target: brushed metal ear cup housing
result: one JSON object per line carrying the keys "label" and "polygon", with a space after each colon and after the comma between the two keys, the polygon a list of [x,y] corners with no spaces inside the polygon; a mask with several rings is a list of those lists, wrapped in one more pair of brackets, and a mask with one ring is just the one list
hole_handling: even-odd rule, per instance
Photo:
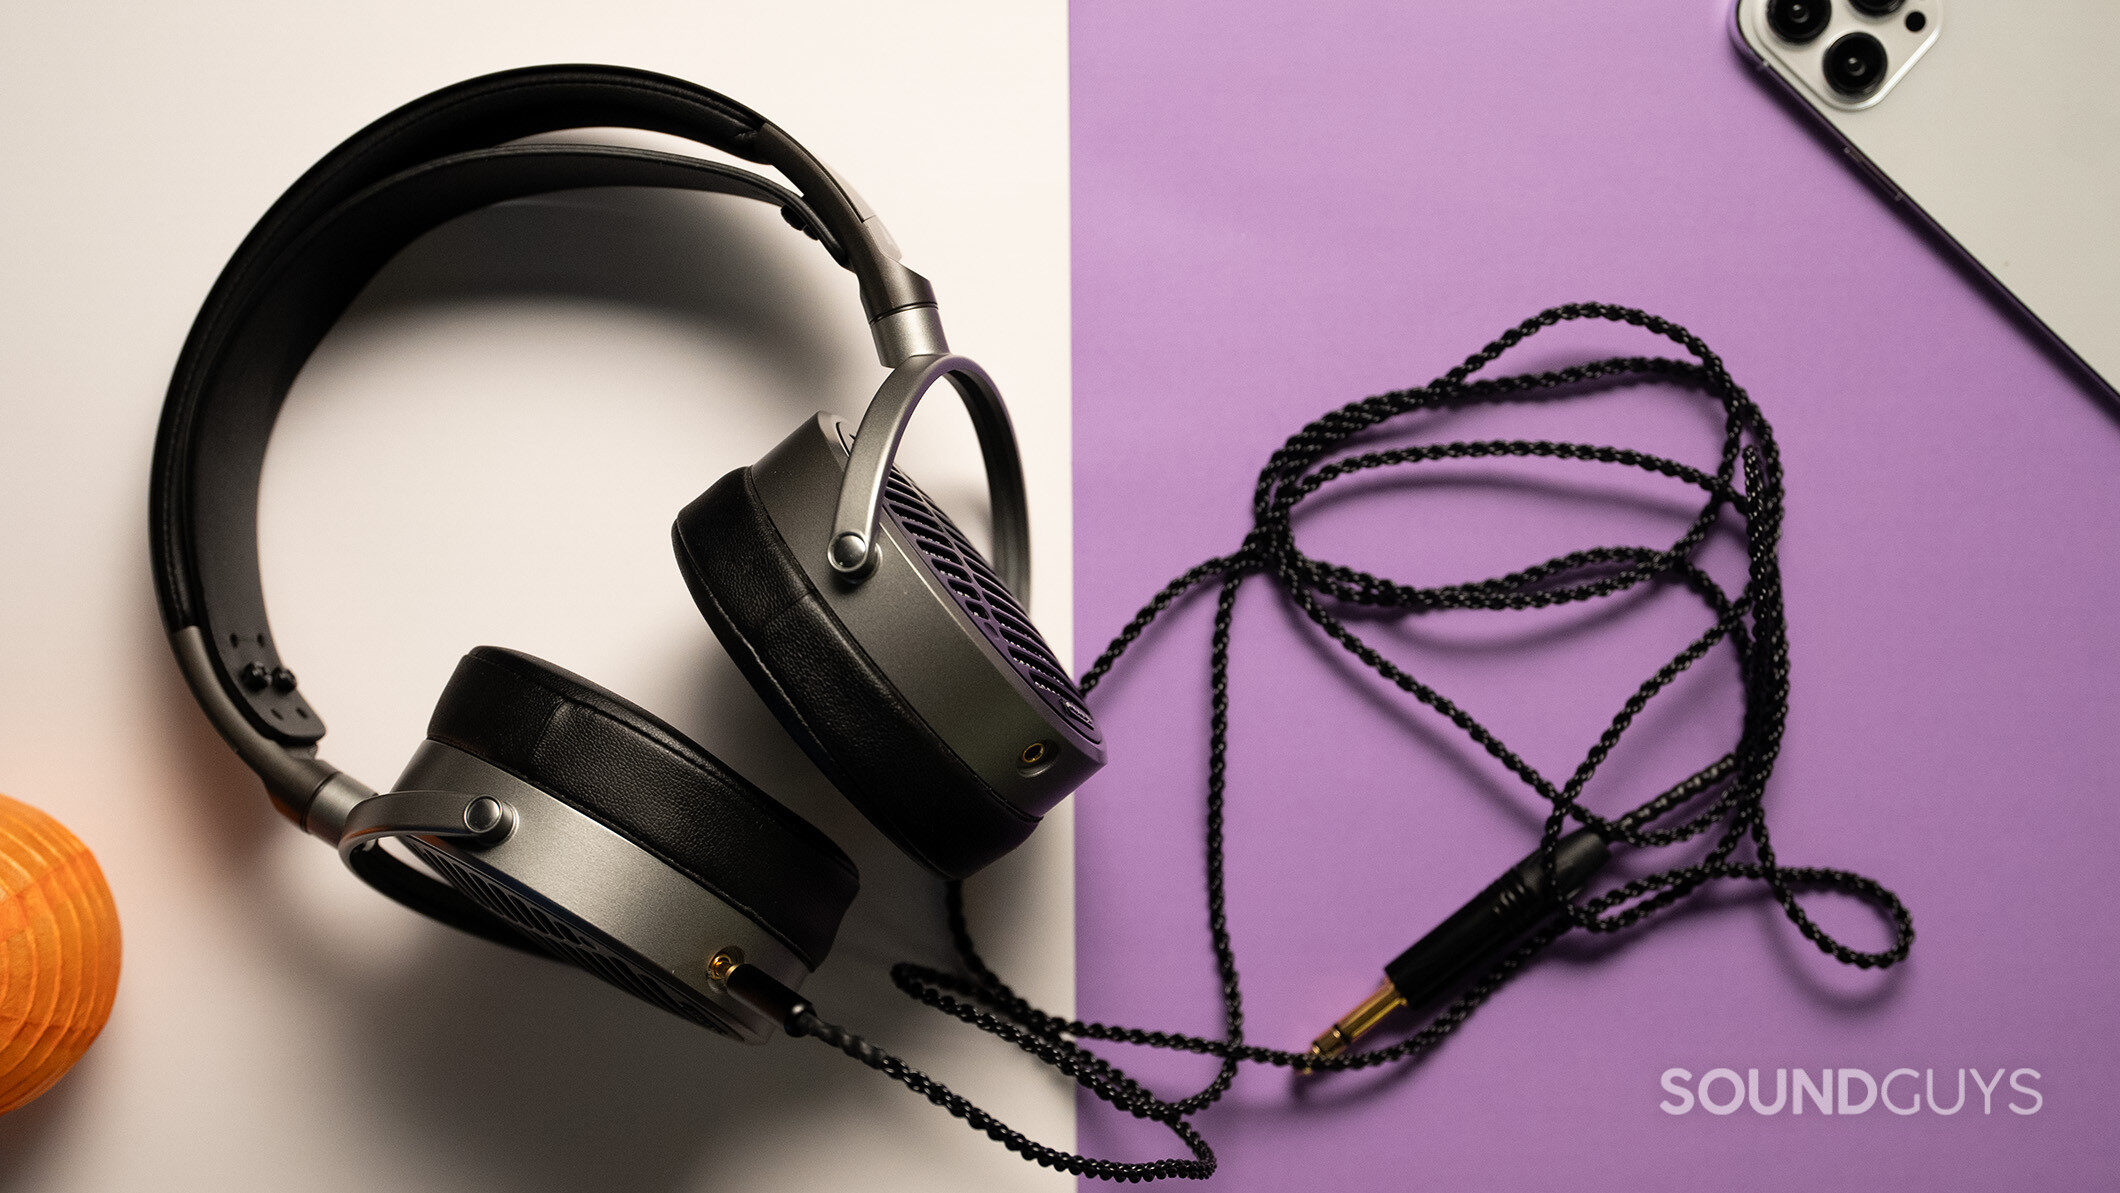
{"label": "brushed metal ear cup housing", "polygon": [[475,834],[407,835],[409,848],[468,899],[532,937],[543,950],[661,1008],[746,1042],[761,1042],[777,1028],[728,993],[706,970],[713,956],[730,949],[792,989],[822,962],[859,884],[852,862],[825,837],[668,725],[610,691],[529,655],[483,646],[464,657],[437,706],[428,735],[397,784],[400,792],[452,792],[491,797],[513,817],[513,827],[497,844],[482,843]]}
{"label": "brushed metal ear cup housing", "polygon": [[679,514],[672,532],[680,568],[707,622],[777,717],[851,803],[913,858],[940,875],[957,879],[975,872],[1026,840],[1043,815],[1103,765],[1105,755],[1097,729],[1073,684],[993,571],[934,504],[894,470],[887,491],[871,569],[857,582],[832,570],[826,553],[848,457],[848,429],[836,417],[821,414],[799,428],[756,465],[727,475]]}

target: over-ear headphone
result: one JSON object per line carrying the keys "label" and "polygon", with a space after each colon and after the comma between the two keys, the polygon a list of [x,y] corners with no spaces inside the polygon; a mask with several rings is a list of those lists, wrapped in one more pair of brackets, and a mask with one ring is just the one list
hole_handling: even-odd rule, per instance
{"label": "over-ear headphone", "polygon": [[[1030,560],[1025,486],[1010,420],[998,390],[977,363],[949,351],[929,283],[901,263],[888,231],[849,187],[780,128],[723,96],[680,80],[628,69],[570,65],[495,73],[420,98],[358,132],[300,178],[252,229],[209,293],[179,359],[160,424],[153,465],[151,537],[158,602],[181,670],[208,718],[294,823],[333,844],[361,878],[402,903],[463,930],[568,961],[639,997],[722,1033],[755,1042],[781,1025],[729,991],[725,978],[741,962],[793,989],[823,961],[859,884],[853,863],[826,837],[660,718],[588,680],[524,653],[482,646],[461,660],[397,789],[381,795],[316,756],[324,726],[279,655],[267,622],[256,545],[258,488],[267,442],[283,399],[310,352],[373,274],[402,247],[450,218],[506,200],[582,187],[647,186],[736,194],[772,204],[855,275],[880,360],[892,370],[855,429],[828,413],[807,421],[757,464],[726,475],[678,514],[672,533],[681,574],[713,631],[778,718],[838,789],[910,856],[947,879],[971,874],[1024,842],[1046,812],[1103,765],[1103,745],[1079,692],[1026,615]],[[959,392],[975,424],[992,500],[995,565],[891,462],[917,402],[943,379]],[[604,126],[668,133],[777,170],[794,188],[712,161],[613,145],[509,143],[536,134]],[[440,880],[379,847],[398,837]]]}

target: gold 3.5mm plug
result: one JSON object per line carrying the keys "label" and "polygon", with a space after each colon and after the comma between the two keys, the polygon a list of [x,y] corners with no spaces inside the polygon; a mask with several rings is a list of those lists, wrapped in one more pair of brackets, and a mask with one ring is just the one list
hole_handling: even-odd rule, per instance
{"label": "gold 3.5mm plug", "polygon": [[1580,829],[1557,842],[1556,870],[1560,891],[1557,896],[1548,891],[1540,855],[1535,851],[1384,967],[1386,980],[1378,989],[1315,1040],[1309,1054],[1322,1058],[1336,1056],[1400,1009],[1425,1006],[1495,960],[1557,911],[1559,902],[1579,894],[1610,856],[1606,841],[1593,830]]}

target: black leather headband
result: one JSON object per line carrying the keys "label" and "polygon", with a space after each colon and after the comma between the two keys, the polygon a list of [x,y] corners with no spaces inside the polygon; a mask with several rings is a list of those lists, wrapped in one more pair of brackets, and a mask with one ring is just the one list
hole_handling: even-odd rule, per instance
{"label": "black leather headband", "polygon": [[[222,733],[296,821],[336,771],[311,757],[324,728],[283,667],[267,625],[256,548],[257,497],[267,440],[286,393],[315,345],[377,270],[413,239],[460,214],[509,199],[586,187],[659,186],[743,195],[781,206],[791,223],[819,239],[860,281],[861,296],[885,363],[945,350],[927,282],[898,262],[890,236],[854,194],[786,134],[747,108],[688,82],[619,67],[559,66],[510,71],[465,82],[415,101],[358,132],[296,181],[251,231],[211,290],[182,351],[160,423],[151,481],[151,538],[158,602],[188,682]],[[799,195],[743,170],[680,156],[606,146],[503,144],[533,134],[588,127],[628,127],[675,135],[775,168],[798,187]]]}

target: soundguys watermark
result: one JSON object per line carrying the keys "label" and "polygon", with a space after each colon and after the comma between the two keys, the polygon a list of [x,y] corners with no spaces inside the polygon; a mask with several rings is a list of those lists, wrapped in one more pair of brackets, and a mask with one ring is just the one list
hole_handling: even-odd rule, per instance
{"label": "soundguys watermark", "polygon": [[1855,1116],[1880,1108],[1902,1117],[1926,1113],[1943,1116],[1972,1111],[1967,1102],[1969,1078],[1981,1115],[1995,1115],[1998,1104],[2018,1117],[2037,1114],[2045,1104],[2038,1086],[2042,1074],[2033,1068],[1941,1069],[1944,1102],[1938,1099],[1938,1069],[1894,1068],[1880,1076],[1861,1068],[1825,1068],[1817,1070],[1775,1068],[1769,1077],[1759,1069],[1711,1068],[1696,1078],[1688,1068],[1672,1067],[1660,1074],[1661,1089],[1669,1096],[1657,1104],[1667,1115],[1686,1115],[1698,1108],[1723,1117],[1744,1110],[1762,1116],[1811,1113],[1833,1116]]}

